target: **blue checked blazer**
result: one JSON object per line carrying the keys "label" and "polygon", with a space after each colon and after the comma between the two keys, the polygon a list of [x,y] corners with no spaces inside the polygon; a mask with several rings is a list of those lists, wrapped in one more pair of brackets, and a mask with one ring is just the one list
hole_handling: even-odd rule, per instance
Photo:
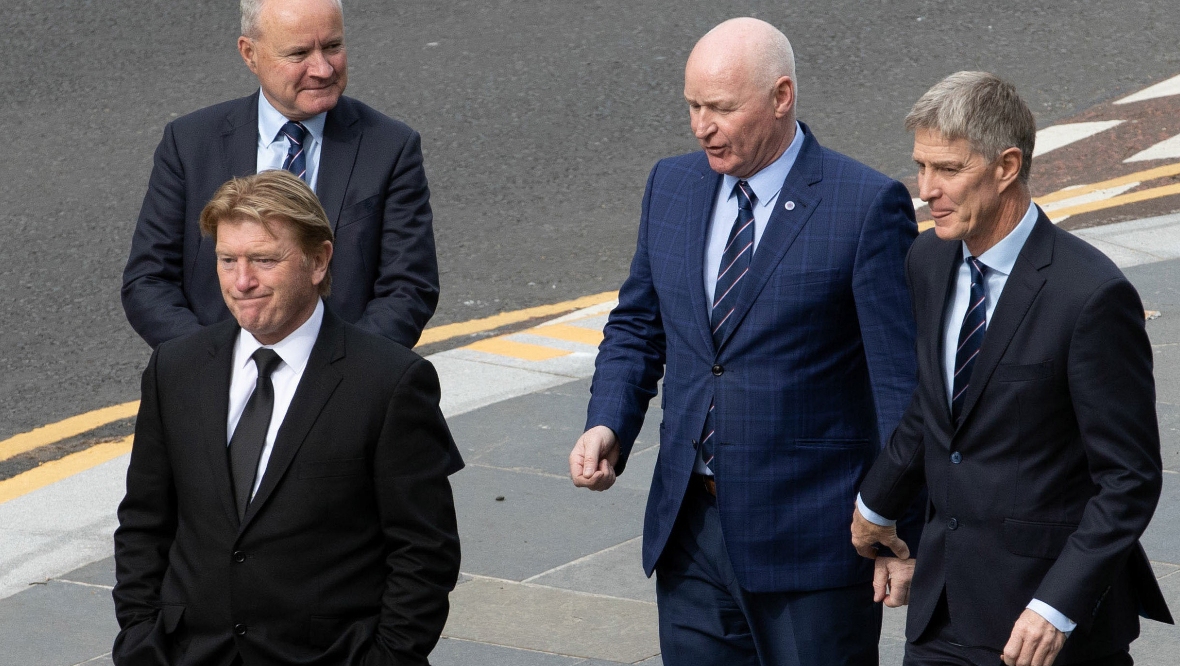
{"label": "blue checked blazer", "polygon": [[706,234],[721,177],[710,169],[703,151],[662,160],[652,170],[646,187],[635,255],[598,353],[586,426],[606,425],[618,435],[622,452],[616,470],[621,472],[663,374],[661,444],[645,515],[643,565],[650,576],[667,541],[690,479],[706,411],[714,398],[718,444],[713,464],[725,543],[739,584],[750,592],[824,589],[872,580],[872,563],[858,556],[850,543],[849,527],[857,488],[908,404],[916,382],[915,331],[902,263],[917,232],[911,200],[905,186],[847,157],[822,147],[804,124],[805,139],[800,153],[786,180],[743,285],[734,315],[738,319],[718,348],[712,340],[703,277]]}

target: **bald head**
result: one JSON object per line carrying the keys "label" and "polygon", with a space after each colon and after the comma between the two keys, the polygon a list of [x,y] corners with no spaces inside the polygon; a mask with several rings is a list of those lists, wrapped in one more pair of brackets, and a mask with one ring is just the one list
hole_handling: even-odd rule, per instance
{"label": "bald head", "polygon": [[692,131],[708,155],[711,168],[720,173],[746,178],[768,166],[784,152],[795,135],[795,79],[793,50],[785,35],[769,23],[754,18],[734,18],[718,25],[699,40],[690,55],[685,70],[685,99],[689,103]]}

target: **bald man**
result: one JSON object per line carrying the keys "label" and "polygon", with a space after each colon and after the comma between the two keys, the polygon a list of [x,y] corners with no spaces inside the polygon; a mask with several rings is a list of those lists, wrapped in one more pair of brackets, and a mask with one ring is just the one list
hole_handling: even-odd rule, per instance
{"label": "bald man", "polygon": [[[703,151],[661,160],[648,177],[632,269],[603,333],[584,433],[569,456],[574,485],[605,491],[623,471],[657,383],[663,375],[661,441],[644,522],[643,566],[656,580],[664,663],[798,665],[877,664],[882,601],[903,604],[910,562],[882,557],[875,563],[860,558],[848,542],[848,521],[858,485],[910,400],[915,381],[914,330],[902,264],[917,231],[906,187],[822,145],[797,116],[793,49],[784,34],[765,22],[747,18],[724,22],[699,40],[686,65],[684,92],[692,131]],[[882,572],[880,590],[873,590],[874,566]],[[887,596],[883,580],[888,574],[895,583]]]}

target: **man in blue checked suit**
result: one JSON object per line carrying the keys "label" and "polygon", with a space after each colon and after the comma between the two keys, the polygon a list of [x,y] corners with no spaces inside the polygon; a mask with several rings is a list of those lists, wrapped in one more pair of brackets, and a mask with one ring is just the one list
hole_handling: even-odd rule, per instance
{"label": "man in blue checked suit", "polygon": [[575,485],[605,491],[623,470],[649,403],[663,375],[661,445],[645,516],[643,565],[656,578],[664,663],[796,665],[877,664],[882,598],[892,605],[904,603],[912,561],[881,557],[876,564],[860,558],[848,542],[848,520],[857,487],[909,402],[915,383],[914,328],[902,265],[916,232],[912,203],[903,185],[821,145],[807,127],[796,120],[794,58],[787,37],[766,22],[745,18],[723,22],[700,40],[688,60],[684,82],[692,129],[704,151],[659,161],[647,181],[636,253],[599,351],[586,428],[569,457]]}

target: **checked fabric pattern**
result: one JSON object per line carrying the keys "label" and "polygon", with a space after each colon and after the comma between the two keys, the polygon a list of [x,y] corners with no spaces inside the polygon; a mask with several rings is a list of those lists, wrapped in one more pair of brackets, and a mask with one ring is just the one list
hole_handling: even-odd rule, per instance
{"label": "checked fabric pattern", "polygon": [[[750,270],[755,235],[753,207],[757,199],[747,181],[741,180],[736,183],[734,192],[738,198],[738,213],[727,241],[719,267],[711,316],[712,335],[715,345],[719,347],[727,332],[727,326],[732,324],[730,319],[735,309],[738,293],[737,287]],[[706,465],[710,465],[715,454],[714,415],[715,406],[711,401],[702,434],[703,459]]]}
{"label": "checked fabric pattern", "polygon": [[980,351],[986,331],[986,294],[985,275],[987,267],[971,255],[965,258],[971,273],[971,284],[969,306],[964,318],[959,335],[953,382],[952,416],[958,424],[975,361]]}
{"label": "checked fabric pattern", "polygon": [[301,123],[289,121],[280,128],[280,135],[285,135],[288,140],[288,153],[282,168],[292,173],[306,182],[306,152],[303,146],[307,131]]}

